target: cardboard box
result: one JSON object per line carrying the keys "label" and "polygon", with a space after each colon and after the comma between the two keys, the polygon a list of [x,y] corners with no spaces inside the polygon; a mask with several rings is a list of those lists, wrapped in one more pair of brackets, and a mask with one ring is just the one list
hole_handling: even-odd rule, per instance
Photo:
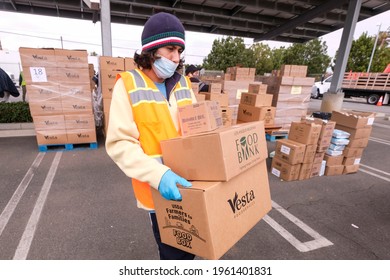
{"label": "cardboard box", "polygon": [[276,176],[286,181],[289,181],[298,180],[300,172],[300,169],[302,164],[298,164],[292,165],[276,157],[275,156],[272,160],[271,169],[271,173]]}
{"label": "cardboard box", "polygon": [[100,71],[103,70],[118,70],[122,71],[125,70],[125,62],[124,58],[120,57],[102,56],[100,56],[99,59],[99,67]]}
{"label": "cardboard box", "polygon": [[305,144],[317,144],[319,137],[322,128],[321,125],[310,122],[300,121],[302,122],[292,122],[291,125],[288,136],[288,139],[290,139],[297,142]]}
{"label": "cardboard box", "polygon": [[92,93],[90,89],[90,87],[88,83],[64,83],[59,86],[62,101],[68,100],[69,101],[75,100],[76,101],[84,101],[92,103]]}
{"label": "cardboard box", "polygon": [[60,144],[64,144],[68,143],[67,141],[67,137],[66,130],[64,129],[62,130],[46,130],[40,131],[42,130],[36,130],[36,137],[38,145],[48,145],[52,144],[53,145]]}
{"label": "cardboard box", "polygon": [[58,98],[53,98],[48,101],[29,101],[29,106],[31,115],[33,116],[40,115],[58,115],[63,113],[61,99],[60,97]]}
{"label": "cardboard box", "polygon": [[60,93],[59,86],[57,85],[48,85],[36,84],[32,83],[34,84],[27,84],[26,87],[28,94],[29,103],[30,102],[38,102],[36,103],[42,102],[49,101],[57,99],[60,100]]}
{"label": "cardboard box", "polygon": [[330,176],[339,175],[343,174],[344,166],[342,165],[334,165],[332,166],[326,166],[325,171],[325,176]]}
{"label": "cardboard box", "polygon": [[77,144],[86,143],[93,143],[97,142],[96,133],[96,132],[95,128],[91,129],[73,129],[67,130],[67,143]]}
{"label": "cardboard box", "polygon": [[372,130],[372,126],[370,126],[359,128],[352,128],[344,126],[342,126],[338,124],[336,124],[336,129],[342,130],[346,132],[350,133],[349,139],[351,140],[356,139],[365,138],[369,138],[370,135]]}
{"label": "cardboard box", "polygon": [[221,112],[219,104],[215,101],[205,101],[187,105],[178,108],[178,113],[181,130],[181,136],[187,136],[210,131],[214,130],[223,126]]}
{"label": "cardboard box", "polygon": [[246,93],[242,93],[241,96],[240,104],[244,104],[257,107],[267,106],[271,106],[272,104],[273,95],[269,94],[262,94]]}
{"label": "cardboard box", "polygon": [[219,259],[268,213],[271,209],[271,200],[266,163],[264,160],[227,182],[192,181],[192,188],[180,188],[182,202],[165,200],[156,189],[152,189],[152,193],[162,242],[206,259]]}
{"label": "cardboard box", "polygon": [[[57,67],[57,61],[56,61],[54,49],[50,48],[46,49],[42,48],[30,48],[21,47],[19,50],[20,57],[23,68],[30,67],[30,66],[35,67]],[[24,75],[26,75],[26,71],[24,71]]]}
{"label": "cardboard box", "polygon": [[259,83],[250,83],[248,87],[248,93],[255,94],[266,94],[267,92],[267,84]]}
{"label": "cardboard box", "polygon": [[228,106],[229,104],[229,97],[227,94],[217,93],[201,93],[205,95],[205,99],[208,100],[213,101],[217,101],[219,104],[219,106]]}
{"label": "cardboard box", "polygon": [[281,139],[277,141],[276,142],[275,153],[275,157],[277,157],[293,165],[296,164],[302,163],[304,158],[306,146],[303,144],[287,139]]}
{"label": "cardboard box", "polygon": [[69,84],[88,84],[89,88],[90,80],[89,72],[88,68],[57,68],[57,78],[56,82],[60,84],[68,85]]}
{"label": "cardboard box", "polygon": [[240,121],[244,122],[263,121],[266,125],[270,125],[274,124],[275,112],[276,108],[274,107],[269,106],[257,107],[243,104],[239,104],[238,109],[238,115],[237,119]]}
{"label": "cardboard box", "polygon": [[343,151],[343,156],[346,157],[361,157],[363,153],[364,149],[365,148],[351,148],[347,146]]}
{"label": "cardboard box", "polygon": [[92,103],[91,99],[88,101],[71,97],[69,96],[62,96],[61,99],[62,109],[64,114],[92,114],[93,112],[92,107]]}
{"label": "cardboard box", "polygon": [[311,174],[312,164],[314,163],[305,163],[301,164],[298,180],[305,180],[310,178]]}
{"label": "cardboard box", "polygon": [[125,71],[129,71],[137,68],[137,67],[135,63],[133,58],[125,57],[124,60],[124,69]]}
{"label": "cardboard box", "polygon": [[336,156],[332,156],[325,154],[324,157],[325,162],[326,160],[326,165],[329,166],[333,166],[342,165],[343,160],[344,156],[342,155]]}
{"label": "cardboard box", "polygon": [[351,128],[361,128],[369,126],[373,126],[372,125],[375,119],[375,113],[369,112],[364,112],[349,110],[351,111],[333,111],[331,116],[331,120],[336,122],[338,126],[339,125]]}
{"label": "cardboard box", "polygon": [[368,136],[367,138],[351,139],[350,140],[349,145],[348,143],[348,147],[355,148],[363,148],[367,147],[369,139]]}
{"label": "cardboard box", "polygon": [[94,115],[92,114],[74,114],[70,115],[64,115],[65,126],[68,131],[70,130],[79,129],[95,129],[95,124]]}
{"label": "cardboard box", "polygon": [[89,68],[88,65],[88,54],[86,50],[73,50],[59,49],[55,49],[54,51],[57,64],[57,67],[62,68]]}
{"label": "cardboard box", "polygon": [[24,78],[27,84],[53,85],[57,85],[58,83],[58,79],[57,68],[53,67],[49,67],[45,66],[46,67],[31,66],[25,67],[24,65],[23,70]]}
{"label": "cardboard box", "polygon": [[180,137],[162,141],[160,143],[165,164],[171,168],[176,173],[189,180],[220,181],[226,181],[230,179],[265,159],[268,157],[265,137],[264,122],[252,122],[219,129],[212,132],[184,137]]}
{"label": "cardboard box", "polygon": [[316,118],[311,118],[313,119],[306,119],[306,121],[311,121],[317,124],[321,125],[321,130],[317,146],[317,151],[322,152],[327,151],[325,150],[329,147],[333,132],[336,125],[336,122],[332,121],[328,121]]}
{"label": "cardboard box", "polygon": [[51,115],[49,116],[33,116],[33,120],[35,129],[40,131],[51,130],[65,130],[65,122],[64,115]]}
{"label": "cardboard box", "polygon": [[344,157],[342,163],[342,164],[346,166],[349,165],[358,165],[360,164],[361,158],[359,157],[360,158],[354,157]]}
{"label": "cardboard box", "polygon": [[213,82],[211,83],[210,83],[208,88],[208,92],[214,94],[221,94],[222,90],[222,83],[219,83]]}
{"label": "cardboard box", "polygon": [[303,163],[311,163],[313,162],[316,155],[316,150],[317,146],[313,144],[314,145],[305,145],[305,151],[303,161]]}
{"label": "cardboard box", "polygon": [[358,170],[360,166],[361,165],[358,164],[354,165],[348,165],[344,166],[343,173],[341,174],[347,174],[356,173]]}

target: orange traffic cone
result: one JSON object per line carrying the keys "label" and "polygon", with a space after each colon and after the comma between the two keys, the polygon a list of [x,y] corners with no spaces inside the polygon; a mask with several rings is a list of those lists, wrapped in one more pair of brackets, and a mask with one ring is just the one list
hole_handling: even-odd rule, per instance
{"label": "orange traffic cone", "polygon": [[380,96],[380,98],[376,105],[377,106],[382,106],[383,104],[382,105],[383,100],[383,96]]}

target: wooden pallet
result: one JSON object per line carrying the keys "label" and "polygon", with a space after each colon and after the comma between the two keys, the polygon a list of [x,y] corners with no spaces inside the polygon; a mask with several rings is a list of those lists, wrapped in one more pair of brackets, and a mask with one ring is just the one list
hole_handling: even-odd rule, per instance
{"label": "wooden pallet", "polygon": [[266,140],[272,142],[274,142],[280,139],[287,139],[288,135],[289,134],[282,134],[278,135],[274,134],[275,135],[267,134],[266,132]]}
{"label": "wooden pallet", "polygon": [[38,145],[38,149],[40,152],[59,151],[67,151],[85,149],[96,149],[98,148],[98,144],[95,142],[93,143],[85,143],[69,144],[71,143],[65,144],[54,144],[42,145]]}

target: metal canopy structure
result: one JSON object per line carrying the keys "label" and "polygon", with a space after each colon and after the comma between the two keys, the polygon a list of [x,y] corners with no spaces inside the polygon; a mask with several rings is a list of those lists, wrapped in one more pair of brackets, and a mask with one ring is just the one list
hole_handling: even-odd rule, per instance
{"label": "metal canopy structure", "polygon": [[[349,0],[299,0],[295,1],[287,0],[161,0],[157,1],[149,0],[110,0],[110,7],[111,23],[117,23],[135,25],[143,25],[152,14],[163,11],[175,14],[183,23],[187,31],[252,38],[257,42],[264,40],[269,40],[294,43],[303,43],[327,34],[344,27],[346,22]],[[0,0],[0,10],[14,12],[88,20],[96,22],[101,20],[101,12],[99,8],[99,1],[87,0]],[[366,19],[386,11],[390,10],[390,0],[363,0],[359,14],[358,21]],[[108,0],[100,0],[100,5],[105,4]]]}

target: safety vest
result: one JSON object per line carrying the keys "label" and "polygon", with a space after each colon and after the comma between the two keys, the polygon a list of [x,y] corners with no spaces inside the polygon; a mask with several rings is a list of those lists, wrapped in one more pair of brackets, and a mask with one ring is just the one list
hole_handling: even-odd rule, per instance
{"label": "safety vest", "polygon": [[[121,77],[124,82],[125,87],[130,99],[134,120],[137,125],[139,132],[139,139],[140,145],[145,153],[162,163],[162,154],[160,145],[160,141],[180,136],[171,117],[169,109],[169,104],[161,92],[157,88],[153,81],[148,78],[142,71],[137,69],[119,74],[117,78]],[[189,81],[182,75],[180,80],[175,86],[173,90],[169,96],[174,95],[178,107],[192,103],[191,87]],[[136,199],[144,206],[150,209],[154,209],[154,205],[149,184],[132,178],[132,185]]]}

